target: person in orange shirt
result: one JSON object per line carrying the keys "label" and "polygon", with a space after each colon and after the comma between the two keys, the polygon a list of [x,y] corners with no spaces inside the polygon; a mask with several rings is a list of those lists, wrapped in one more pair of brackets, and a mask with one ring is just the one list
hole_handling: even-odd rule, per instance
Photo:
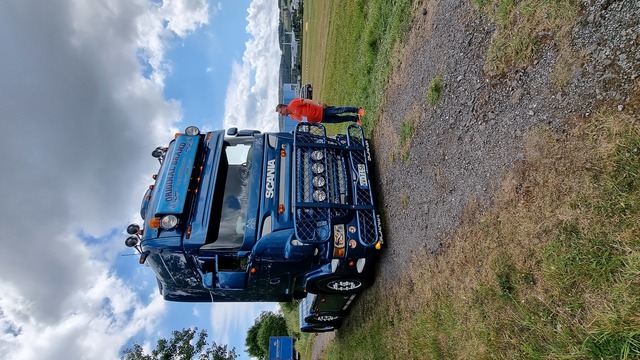
{"label": "person in orange shirt", "polygon": [[288,105],[282,104],[278,104],[275,111],[282,116],[289,116],[293,119],[299,121],[304,121],[316,123],[328,123],[355,122],[360,125],[360,119],[365,114],[364,109],[358,107],[348,106],[337,107],[331,106],[327,106],[326,104],[308,99],[294,98]]}

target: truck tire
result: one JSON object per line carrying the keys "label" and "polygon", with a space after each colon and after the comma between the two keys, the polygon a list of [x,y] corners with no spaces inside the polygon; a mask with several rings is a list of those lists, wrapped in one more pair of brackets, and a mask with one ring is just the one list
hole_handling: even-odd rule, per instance
{"label": "truck tire", "polygon": [[370,286],[370,281],[364,278],[357,277],[326,276],[328,277],[323,277],[312,282],[307,287],[309,292],[316,294],[355,294],[363,291]]}
{"label": "truck tire", "polygon": [[310,325],[301,328],[302,333],[303,332],[314,333],[319,333],[328,332],[336,330],[336,328],[330,325],[312,324],[308,324]]}
{"label": "truck tire", "polygon": [[305,318],[305,321],[310,324],[316,324],[320,325],[331,326],[337,329],[341,327],[343,322],[343,317],[336,315],[329,315],[325,314],[325,315],[314,316],[312,315]]}

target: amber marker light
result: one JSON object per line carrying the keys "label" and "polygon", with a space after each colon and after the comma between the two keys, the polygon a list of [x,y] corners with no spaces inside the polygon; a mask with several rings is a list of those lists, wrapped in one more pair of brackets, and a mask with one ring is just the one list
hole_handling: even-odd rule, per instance
{"label": "amber marker light", "polygon": [[251,274],[255,274],[257,270],[255,269],[257,268],[254,267],[250,268],[250,272]]}
{"label": "amber marker light", "polygon": [[209,140],[211,137],[211,133],[209,133],[211,132],[207,133],[206,139]]}
{"label": "amber marker light", "polygon": [[379,241],[377,244],[376,242],[375,248],[376,250],[380,250],[381,248],[381,244]]}
{"label": "amber marker light", "polygon": [[152,228],[156,228],[156,229],[160,227],[160,218],[153,218],[149,220],[149,226]]}
{"label": "amber marker light", "polygon": [[189,239],[191,234],[192,228],[192,227],[193,226],[189,225],[186,230],[186,239]]}
{"label": "amber marker light", "polygon": [[184,134],[182,133],[175,133],[174,135],[174,139]]}
{"label": "amber marker light", "polygon": [[281,150],[281,154],[280,152],[281,157],[286,157],[286,151],[285,150]]}
{"label": "amber marker light", "polygon": [[157,174],[153,174],[155,175],[152,175],[152,177],[155,181],[157,178]]}
{"label": "amber marker light", "polygon": [[144,264],[146,260],[150,253],[149,251],[146,251],[142,253],[141,252],[139,260],[139,264]]}
{"label": "amber marker light", "polygon": [[154,187],[154,185],[149,185],[149,189],[152,190]]}
{"label": "amber marker light", "polygon": [[279,214],[283,214],[285,211],[284,205],[283,204],[279,204],[278,211]]}
{"label": "amber marker light", "polygon": [[350,260],[348,264],[351,268],[352,267],[356,264],[355,263],[352,259],[351,262]]}

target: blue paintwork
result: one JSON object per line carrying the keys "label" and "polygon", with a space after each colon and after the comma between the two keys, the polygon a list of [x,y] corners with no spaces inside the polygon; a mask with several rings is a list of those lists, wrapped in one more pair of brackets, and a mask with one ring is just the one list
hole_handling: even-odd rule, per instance
{"label": "blue paintwork", "polygon": [[158,179],[156,194],[157,199],[155,211],[155,216],[167,214],[180,214],[183,212],[195,157],[198,148],[199,136],[193,136],[181,135],[175,140],[167,153],[162,171],[158,175]]}
{"label": "blue paintwork", "polygon": [[291,360],[295,359],[294,344],[294,339],[291,337],[279,336],[274,337],[270,337],[269,342],[269,360]]}
{"label": "blue paintwork", "polygon": [[[255,301],[284,302],[306,296],[305,287],[309,282],[329,276],[371,276],[375,261],[368,262],[363,272],[359,272],[345,259],[374,258],[376,251],[370,246],[345,247],[345,254],[333,271],[331,265],[334,250],[332,241],[304,244],[297,240],[295,226],[295,209],[297,205],[292,195],[296,186],[294,137],[291,133],[254,134],[247,136],[225,137],[223,131],[215,131],[195,136],[180,135],[169,144],[166,155],[148,199],[143,200],[141,212],[145,221],[140,247],[147,256],[146,261],[156,275],[160,293],[166,300],[186,302],[220,302]],[[230,224],[225,215],[226,198],[232,188],[240,188],[242,201],[236,200],[234,208],[241,207],[243,216],[231,221],[234,228],[222,230],[222,224]],[[178,227],[168,230],[150,228],[150,220],[168,214],[176,215],[179,219]],[[343,223],[347,227],[358,229],[359,221],[354,208],[333,221]],[[252,147],[240,163],[225,154],[236,146],[248,148],[249,143]],[[349,180],[353,189],[357,186],[355,179]],[[359,236],[356,230],[347,240]],[[280,214],[279,205],[284,206],[285,211]]]}

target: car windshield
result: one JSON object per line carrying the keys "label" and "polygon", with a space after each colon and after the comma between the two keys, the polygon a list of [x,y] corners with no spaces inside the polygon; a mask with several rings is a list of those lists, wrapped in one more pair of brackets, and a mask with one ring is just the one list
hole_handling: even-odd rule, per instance
{"label": "car windshield", "polygon": [[204,249],[236,249],[241,247],[244,236],[249,189],[251,164],[250,159],[253,140],[253,137],[242,137],[229,139],[225,141],[219,174],[226,174],[226,178],[225,182],[219,221],[219,226],[216,239],[208,239],[208,244],[204,245]]}

